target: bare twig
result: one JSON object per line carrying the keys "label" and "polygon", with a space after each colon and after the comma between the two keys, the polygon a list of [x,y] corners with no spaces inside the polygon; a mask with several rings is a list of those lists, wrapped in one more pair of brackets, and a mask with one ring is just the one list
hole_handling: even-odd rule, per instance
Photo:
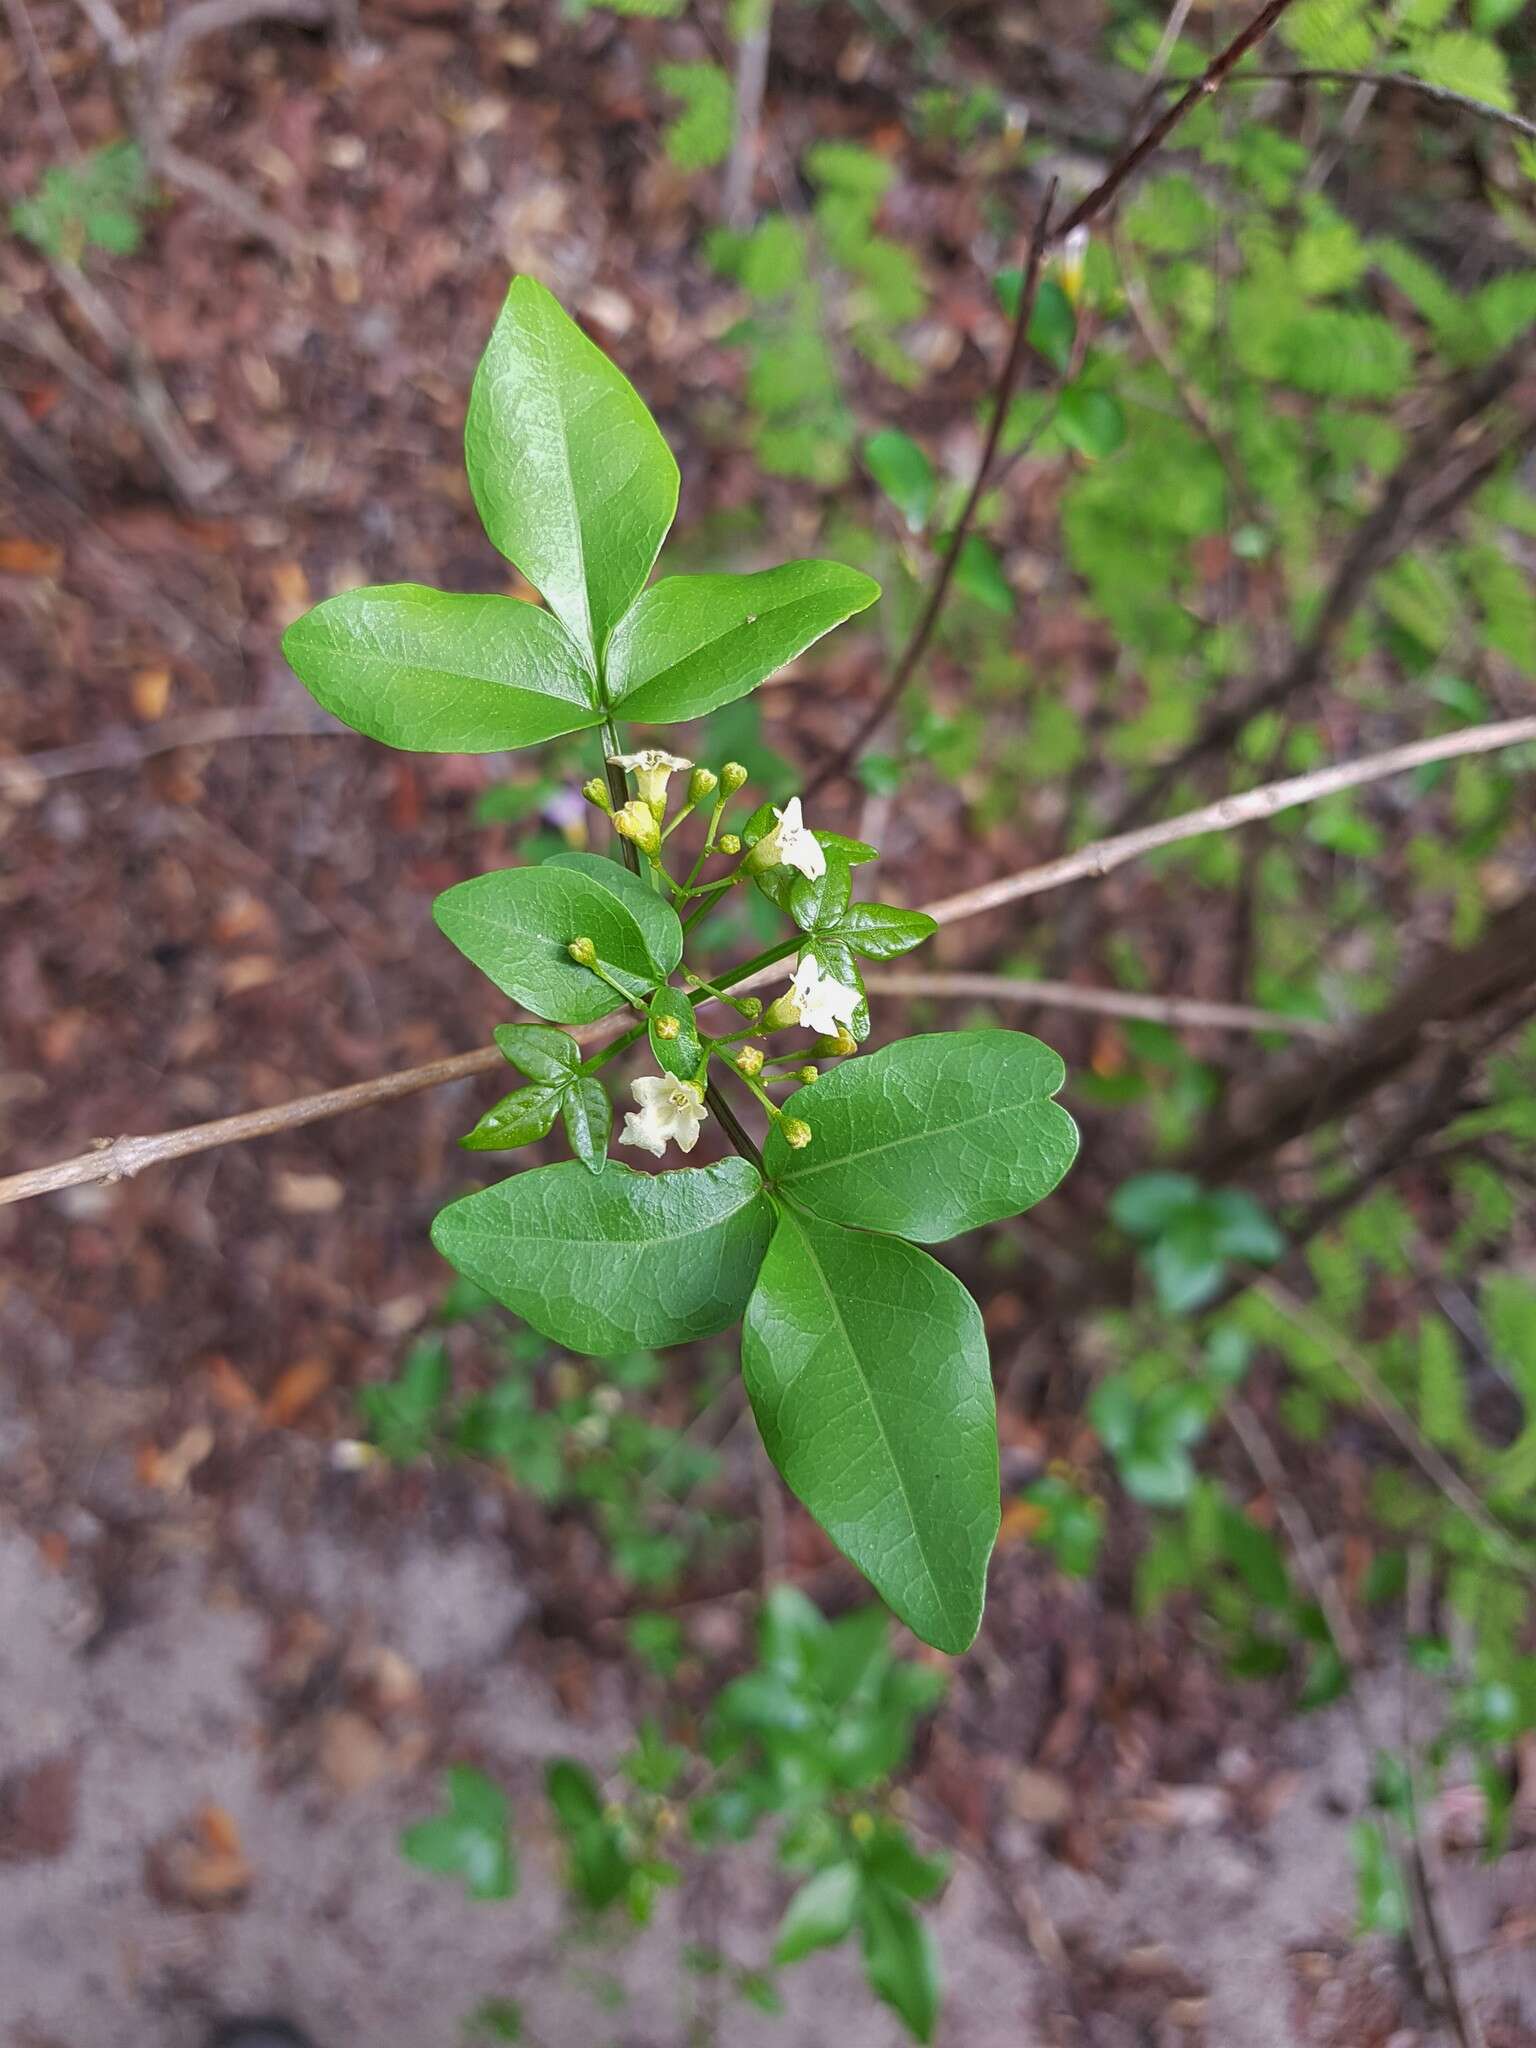
{"label": "bare twig", "polygon": [[1116,815],[1116,826],[1129,826],[1149,813],[1199,759],[1229,747],[1253,717],[1282,706],[1320,681],[1331,653],[1379,573],[1413,534],[1444,523],[1504,462],[1517,461],[1536,441],[1536,415],[1514,435],[1491,426],[1458,461],[1446,461],[1470,424],[1517,385],[1533,357],[1532,337],[1526,333],[1464,384],[1416,438],[1383,489],[1376,505],[1354,531],[1306,634],[1283,667],[1215,708],[1187,744],[1151,775]]}
{"label": "bare twig", "polygon": [[1281,69],[1248,68],[1229,82],[1236,87],[1269,82],[1297,87],[1315,83],[1349,84],[1373,90],[1400,89],[1436,103],[1453,107],[1532,139],[1536,139],[1536,122],[1518,113],[1433,82],[1406,73],[1326,68]]}
{"label": "bare twig", "polygon": [[928,597],[888,683],[849,741],[812,777],[805,794],[812,794],[846,770],[894,707],[922,659],[943,612],[959,555],[990,474],[1010,403],[1022,372],[1027,334],[1045,252],[1107,209],[1144,162],[1160,148],[1193,108],[1216,93],[1242,58],[1262,40],[1294,0],[1271,0],[1210,63],[1203,74],[1116,159],[1100,182],[1054,227],[1050,222],[1056,183],[1048,187],[1032,237],[1010,349],[999,380],[988,438],[972,489],[932,579]]}
{"label": "bare twig", "polygon": [[[1347,788],[1360,786],[1437,761],[1486,753],[1536,740],[1536,716],[1442,736],[1235,795],[1186,815],[1081,849],[1078,853],[923,906],[940,923],[956,922],[1080,879],[1102,876],[1142,854],[1179,841],[1235,828]],[[271,1134],[497,1068],[502,1056],[493,1047],[483,1049],[345,1088],[155,1136],[118,1138],[74,1159],[0,1179],[0,1206],[80,1185],[115,1182],[157,1164],[195,1152]],[[773,964],[732,984],[743,993],[783,974],[782,964]],[[572,1033],[583,1044],[608,1034],[601,1025]]]}
{"label": "bare twig", "polygon": [[1328,1351],[1335,1363],[1353,1381],[1377,1415],[1428,1479],[1506,1560],[1529,1569],[1534,1553],[1495,1517],[1478,1493],[1425,1436],[1385,1385],[1369,1360],[1340,1333],[1272,1275],[1252,1274],[1247,1283],[1289,1321]]}
{"label": "bare twig", "polygon": [[1235,1398],[1227,1403],[1224,1415],[1270,1497],[1291,1544],[1299,1568],[1321,1610],[1341,1660],[1354,1674],[1365,1662],[1364,1647],[1345,1598],[1327,1562],[1323,1547],[1301,1502],[1289,1485],[1280,1456],[1256,1412],[1243,1400]]}
{"label": "bare twig", "polygon": [[169,720],[141,732],[118,730],[91,741],[8,759],[0,757],[0,793],[9,784],[24,791],[35,784],[106,770],[123,770],[179,748],[271,737],[344,735],[347,729],[312,706],[299,705],[221,709]]}
{"label": "bare twig", "polygon": [[33,94],[44,122],[61,154],[70,160],[78,156],[78,146],[25,0],[4,0],[5,14],[25,64]]}
{"label": "bare twig", "polygon": [[812,776],[805,793],[809,797],[842,772],[855,759],[895,706],[923,659],[943,611],[962,550],[989,479],[1026,356],[1027,334],[1037,296],[1056,190],[1053,180],[1044,195],[1031,237],[1009,349],[996,389],[991,421],[971,489],[937,565],[926,600],[886,686],[842,748]]}
{"label": "bare twig", "polygon": [[1112,837],[1050,862],[925,905],[926,912],[942,922],[954,922],[1083,879],[1099,879],[1116,868],[1157,848],[1272,817],[1279,812],[1438,761],[1485,753],[1536,741],[1536,716],[1467,729],[1234,794],[1175,818]]}
{"label": "bare twig", "polygon": [[771,38],[772,0],[750,0],[737,49],[734,85],[732,146],[723,188],[722,211],[726,226],[740,231],[752,221],[752,197]]}
{"label": "bare twig", "polygon": [[1088,988],[1065,982],[1022,979],[993,974],[966,972],[921,973],[896,970],[865,976],[866,987],[874,994],[916,998],[967,998],[1146,1020],[1174,1027],[1277,1033],[1328,1040],[1336,1034],[1327,1022],[1233,1004],[1173,996],[1147,995],[1118,990]]}

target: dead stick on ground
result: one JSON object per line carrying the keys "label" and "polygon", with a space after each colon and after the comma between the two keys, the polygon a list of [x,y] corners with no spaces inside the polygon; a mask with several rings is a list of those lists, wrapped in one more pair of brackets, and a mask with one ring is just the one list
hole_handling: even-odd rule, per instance
{"label": "dead stick on ground", "polygon": [[[1103,876],[1143,854],[1180,841],[1235,828],[1287,809],[1438,761],[1483,754],[1536,740],[1536,716],[1461,731],[1229,796],[1194,812],[1095,844],[1057,860],[925,905],[926,912],[941,923],[956,922],[1080,879]],[[116,1139],[78,1157],[0,1180],[0,1206],[75,1186],[118,1181],[149,1167],[200,1151],[282,1131],[497,1068],[503,1062],[496,1048],[482,1049],[342,1089],[168,1133]],[[741,994],[785,972],[777,963],[733,985]],[[572,1033],[583,1043],[608,1034],[599,1026]]]}

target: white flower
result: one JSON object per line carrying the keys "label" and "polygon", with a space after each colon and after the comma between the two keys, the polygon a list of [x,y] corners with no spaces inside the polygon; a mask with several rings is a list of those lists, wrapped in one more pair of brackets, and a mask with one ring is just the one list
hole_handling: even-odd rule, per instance
{"label": "white flower", "polygon": [[627,1113],[620,1141],[661,1157],[669,1140],[685,1154],[691,1152],[697,1142],[700,1124],[708,1117],[701,1090],[693,1083],[670,1076],[652,1076],[635,1079],[630,1088],[641,1110]]}
{"label": "white flower", "polygon": [[639,797],[654,809],[665,806],[667,785],[671,775],[691,768],[695,764],[687,758],[674,755],[661,749],[653,748],[632,753],[607,756],[608,764],[634,774]]}
{"label": "white flower", "polygon": [[758,841],[752,852],[749,866],[757,870],[780,864],[791,866],[810,879],[818,879],[826,873],[826,855],[812,832],[803,822],[800,799],[796,796],[781,810],[774,808],[775,826]]}
{"label": "white flower", "polygon": [[861,1000],[859,992],[824,974],[814,956],[807,956],[799,964],[787,992],[787,999],[798,1012],[799,1021],[803,1026],[820,1034],[835,1035],[841,1026],[850,1025]]}
{"label": "white flower", "polygon": [[1063,244],[1060,259],[1061,286],[1070,303],[1075,307],[1081,296],[1090,235],[1087,226],[1081,226],[1070,231]]}

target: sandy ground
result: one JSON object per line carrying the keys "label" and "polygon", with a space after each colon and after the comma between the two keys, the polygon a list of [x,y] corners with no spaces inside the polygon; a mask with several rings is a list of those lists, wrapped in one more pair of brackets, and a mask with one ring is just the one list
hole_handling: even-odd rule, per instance
{"label": "sandy ground", "polygon": [[[676,1965],[680,1942],[713,1934],[745,1965],[765,1955],[784,1890],[765,1855],[742,1853],[723,1891],[684,1890],[646,1934],[595,1948],[559,1936],[558,1887],[534,1789],[544,1759],[565,1751],[601,1764],[623,1743],[626,1711],[616,1667],[600,1673],[576,1714],[521,1657],[518,1634],[529,1607],[492,1502],[474,1525],[382,1542],[339,1510],[297,1530],[285,1524],[280,1495],[259,1494],[238,1512],[235,1540],[214,1557],[170,1549],[147,1566],[129,1611],[112,1624],[19,1528],[0,1532],[0,2035],[6,2048],[197,2048],[215,2015],[279,2009],[311,2029],[320,2048],[451,2048],[480,1999],[517,1997],[544,2048],[608,2041],[648,2048],[695,2040],[697,1985]],[[986,1874],[962,1861],[936,1916],[949,1988],[940,2041],[954,2048],[1039,2040],[1283,2048],[1290,2042],[1428,2041],[1415,2027],[1382,2034],[1346,2014],[1397,2008],[1401,1974],[1382,1943],[1352,1949],[1350,1823],[1359,1810],[1364,1768],[1349,1715],[1341,1709],[1295,1725],[1285,1795],[1265,1825],[1239,1831],[1226,1824],[1218,1779],[1242,1762],[1241,1731],[1207,1787],[1179,1787],[1169,1809],[1125,1830],[1113,1883],[1087,1878],[1049,1856],[1026,1819],[1004,1845],[1016,1888],[1006,1905]],[[453,1887],[413,1872],[395,1853],[399,1827],[429,1808],[437,1762],[471,1756],[507,1784],[519,1809],[523,1889],[507,1907],[468,1906]],[[787,2019],[726,2007],[720,2040],[853,2048],[901,2037],[862,1989],[854,1956],[838,1953],[789,1973]],[[1453,1888],[1460,1946],[1470,1950],[1519,1895],[1519,1859]]]}

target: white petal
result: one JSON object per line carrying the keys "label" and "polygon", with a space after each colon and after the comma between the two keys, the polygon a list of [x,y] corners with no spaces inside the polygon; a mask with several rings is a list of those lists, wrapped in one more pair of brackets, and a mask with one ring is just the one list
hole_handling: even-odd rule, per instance
{"label": "white petal", "polygon": [[665,1155],[666,1138],[659,1133],[650,1118],[630,1112],[626,1116],[619,1142],[645,1151],[659,1158]]}

